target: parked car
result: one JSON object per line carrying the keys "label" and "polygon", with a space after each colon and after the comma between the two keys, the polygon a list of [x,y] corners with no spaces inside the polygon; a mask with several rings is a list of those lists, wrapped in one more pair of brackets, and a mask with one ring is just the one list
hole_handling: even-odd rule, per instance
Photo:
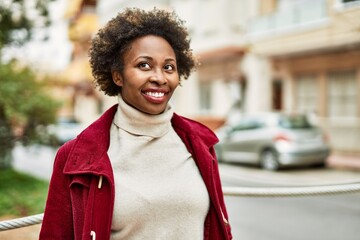
{"label": "parked car", "polygon": [[51,125],[47,128],[49,133],[54,139],[54,141],[56,145],[61,145],[70,140],[76,137],[84,128],[78,121],[72,118],[59,118],[56,123],[57,124]]}
{"label": "parked car", "polygon": [[272,113],[263,113],[265,114],[248,115],[244,115],[234,124],[226,124],[216,132],[220,141],[215,147],[216,153],[219,161],[228,162],[236,162],[260,165],[263,169],[272,170],[276,170],[282,167],[293,166],[320,165],[324,165],[326,158],[329,156],[330,150],[326,135],[323,130],[310,123],[306,115],[298,114]]}

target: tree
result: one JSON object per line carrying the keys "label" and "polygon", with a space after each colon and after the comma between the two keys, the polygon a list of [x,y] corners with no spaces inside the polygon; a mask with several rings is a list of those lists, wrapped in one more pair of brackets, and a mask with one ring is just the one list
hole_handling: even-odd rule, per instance
{"label": "tree", "polygon": [[45,82],[39,80],[34,72],[28,67],[20,67],[16,60],[6,63],[1,61],[1,50],[5,47],[15,45],[21,46],[32,38],[32,30],[36,27],[47,27],[50,23],[47,5],[54,0],[9,0],[5,1],[0,1],[0,101],[0,168],[11,167],[11,151],[16,140],[26,143],[37,142],[46,131],[46,125],[54,122],[58,105],[46,92],[47,91]]}
{"label": "tree", "polygon": [[32,30],[36,27],[46,27],[50,25],[50,20],[48,8],[48,4],[53,0],[8,0],[4,1],[0,1],[0,50],[4,47],[10,45],[21,45],[30,40],[32,36]]}
{"label": "tree", "polygon": [[10,63],[0,65],[0,127],[0,168],[9,167],[11,164],[11,155],[9,151],[13,148],[15,141],[19,141],[25,144],[44,142],[44,137],[47,137],[46,126],[51,123],[55,122],[57,109],[59,105],[47,92],[47,86],[45,82],[37,79],[31,69],[27,67],[18,68],[15,61]]}

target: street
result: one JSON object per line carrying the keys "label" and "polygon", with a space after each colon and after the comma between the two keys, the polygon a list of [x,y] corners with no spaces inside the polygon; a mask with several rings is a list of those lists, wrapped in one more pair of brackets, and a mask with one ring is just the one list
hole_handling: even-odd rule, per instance
{"label": "street", "polygon": [[[322,196],[266,198],[262,197],[225,197],[230,218],[234,239],[261,240],[358,240],[360,233],[359,225],[360,223],[360,193],[354,193],[350,194],[343,194]],[[360,182],[360,176],[359,172],[330,169],[323,169],[319,168],[313,169],[286,170],[278,172],[269,172],[248,166],[221,164],[220,169],[222,176],[224,186],[252,186],[256,187],[303,186],[334,184],[341,183]]]}
{"label": "street", "polygon": [[230,221],[233,231],[234,239],[259,240],[355,240],[359,240],[360,232],[359,226],[360,222],[360,207],[359,202],[360,198],[360,194],[349,194],[347,195],[341,195],[321,197],[281,198],[245,198],[227,197],[226,201],[230,217]]}
{"label": "street", "polygon": [[[350,194],[344,194],[321,196],[267,198],[263,197],[241,197],[225,196],[233,234],[235,240],[355,240],[359,240],[360,232],[360,192]],[[341,184],[360,182],[360,173],[356,171],[344,170],[329,168],[289,169],[276,172],[266,171],[253,167],[234,164],[219,164],[223,186],[280,187],[287,187]],[[17,170],[29,173],[43,179],[50,179],[53,160],[57,150],[42,146],[38,146],[27,148],[18,145],[14,150],[14,166]]]}

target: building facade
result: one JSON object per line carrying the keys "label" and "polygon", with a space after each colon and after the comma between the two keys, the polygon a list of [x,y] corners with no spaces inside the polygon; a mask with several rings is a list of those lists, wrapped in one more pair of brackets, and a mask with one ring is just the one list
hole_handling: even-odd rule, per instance
{"label": "building facade", "polygon": [[[173,97],[172,102],[178,113],[198,120],[215,129],[225,122],[231,114],[246,112],[273,111],[305,112],[313,115],[318,123],[328,131],[330,141],[335,152],[360,155],[360,150],[357,146],[360,142],[360,20],[360,0],[169,0],[156,0],[152,1],[134,0],[77,0],[71,2],[74,10],[70,15],[69,35],[74,43],[74,57],[71,64],[76,64],[77,60],[87,62],[87,46],[81,42],[89,37],[122,9],[128,7],[139,7],[145,9],[157,8],[173,10],[184,20],[192,39],[191,45],[199,64],[198,68],[189,79],[184,81]],[[114,101],[98,93],[92,93],[84,97],[80,106],[92,106],[93,115],[99,114]],[[76,78],[75,82],[81,82],[81,78],[91,83],[91,75]],[[81,31],[76,30],[83,22],[86,27],[80,27]],[[85,19],[89,15],[96,20]],[[77,48],[81,54],[76,55]]]}
{"label": "building facade", "polygon": [[[360,1],[354,0],[318,0],[314,1],[306,0],[291,1],[287,0],[267,1],[267,14],[260,14],[251,21],[245,37],[251,46],[249,54],[254,55],[261,61],[265,58],[271,66],[268,88],[270,106],[269,110],[278,110],[298,112],[304,112],[315,115],[318,123],[326,129],[329,135],[329,139],[334,151],[346,154],[359,155],[360,131],[360,21]],[[274,3],[269,5],[268,1]]]}

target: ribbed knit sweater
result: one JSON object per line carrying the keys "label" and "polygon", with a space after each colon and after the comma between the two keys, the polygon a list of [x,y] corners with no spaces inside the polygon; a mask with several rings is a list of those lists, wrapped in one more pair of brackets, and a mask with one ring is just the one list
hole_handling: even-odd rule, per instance
{"label": "ribbed knit sweater", "polygon": [[203,239],[204,231],[204,223],[209,207],[209,197],[205,186],[194,160],[179,137],[171,126],[171,120],[173,113],[172,106],[168,105],[164,113],[157,115],[145,114],[126,104],[120,96],[118,110],[115,116],[110,132],[110,146],[108,152],[113,168],[115,183],[115,200],[113,216],[111,240],[120,240],[148,239],[155,240],[198,240]]}

